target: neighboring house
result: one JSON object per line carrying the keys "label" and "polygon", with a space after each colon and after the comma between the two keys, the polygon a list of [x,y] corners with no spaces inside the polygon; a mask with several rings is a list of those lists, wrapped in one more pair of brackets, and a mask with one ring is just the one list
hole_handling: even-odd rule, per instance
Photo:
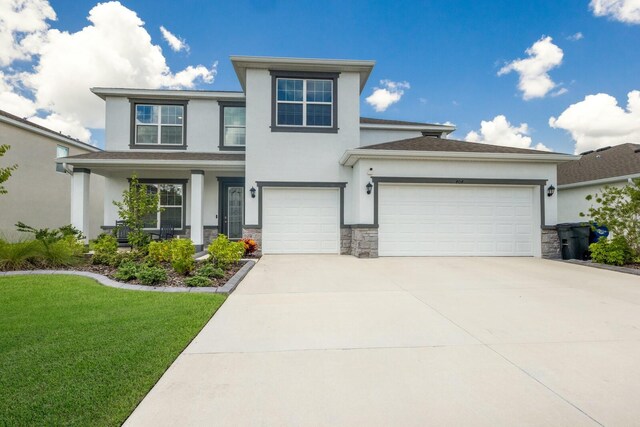
{"label": "neighboring house", "polygon": [[600,191],[605,185],[622,187],[628,183],[630,179],[640,178],[640,144],[627,143],[612,147],[606,147],[593,151],[582,153],[580,160],[561,164],[558,167],[558,223],[564,223],[581,222],[587,220],[587,217],[581,217],[580,212],[588,214],[588,210],[595,202],[586,200],[586,195],[592,195]]}
{"label": "neighboring house", "polygon": [[[9,144],[11,148],[0,161],[5,165],[17,164],[18,168],[5,184],[8,193],[0,196],[0,234],[9,237],[16,236],[16,223],[20,221],[37,228],[55,228],[70,224],[71,206],[71,175],[65,171],[62,161],[56,161],[56,158],[99,152],[98,148],[61,134],[4,111],[0,110],[0,144]],[[87,208],[87,216],[92,219],[83,230],[90,238],[96,236],[100,231],[103,208],[103,177],[96,177],[91,187],[92,202]]]}
{"label": "neighboring house", "polygon": [[[74,182],[80,190],[97,174],[106,178],[103,227],[109,229],[119,220],[111,201],[119,198],[133,172],[160,194],[162,212],[148,222],[150,231],[169,221],[200,248],[220,232],[234,238],[252,237],[260,242],[263,253],[344,253],[362,257],[389,256],[559,256],[557,238],[554,228],[557,215],[556,196],[547,197],[547,187],[556,186],[556,164],[577,158],[570,155],[495,146],[445,139],[456,128],[446,125],[360,118],[360,95],[373,68],[373,61],[248,57],[231,57],[243,92],[158,90],[97,88],[91,90],[106,102],[106,151],[73,156],[64,161],[74,166]],[[89,202],[84,192],[78,190],[76,226],[82,227]]]}

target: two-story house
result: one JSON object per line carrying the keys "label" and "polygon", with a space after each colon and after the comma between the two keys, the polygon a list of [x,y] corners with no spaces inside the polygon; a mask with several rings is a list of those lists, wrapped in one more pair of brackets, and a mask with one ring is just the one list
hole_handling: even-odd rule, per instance
{"label": "two-story house", "polygon": [[446,138],[455,128],[447,125],[360,118],[360,95],[374,66],[374,61],[246,57],[235,56],[231,59],[242,88],[241,92],[96,88],[91,90],[106,102],[106,151],[68,157],[65,162],[74,167],[73,225],[86,229],[91,174],[105,176],[104,228],[113,227],[118,219],[112,200],[119,200],[133,172],[160,195],[161,212],[148,223],[151,230],[169,221],[200,249],[220,232],[234,239],[249,235],[259,241],[263,253],[339,253],[360,256],[557,256],[556,219],[556,164],[574,158],[568,155],[458,141]]}

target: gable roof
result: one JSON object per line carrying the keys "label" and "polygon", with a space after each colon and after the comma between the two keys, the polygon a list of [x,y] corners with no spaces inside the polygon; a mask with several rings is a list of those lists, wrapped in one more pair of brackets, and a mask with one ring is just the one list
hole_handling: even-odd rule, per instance
{"label": "gable roof", "polygon": [[358,149],[377,150],[393,150],[414,151],[457,152],[480,153],[507,153],[530,154],[541,154],[550,155],[558,153],[536,150],[494,145],[434,137],[425,136],[360,147]]}
{"label": "gable roof", "polygon": [[594,181],[617,177],[624,177],[636,174],[640,174],[640,144],[626,143],[612,147],[607,147],[591,152],[584,153],[579,161],[565,163],[558,166],[558,184],[563,185]]}
{"label": "gable roof", "polygon": [[93,152],[102,150],[99,148],[58,132],[15,115],[3,110],[0,110],[0,122],[6,123],[37,133],[80,148],[86,149]]}

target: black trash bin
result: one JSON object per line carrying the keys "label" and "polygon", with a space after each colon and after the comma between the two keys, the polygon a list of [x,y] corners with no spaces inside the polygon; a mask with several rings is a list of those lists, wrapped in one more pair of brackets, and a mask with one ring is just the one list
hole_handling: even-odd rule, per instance
{"label": "black trash bin", "polygon": [[589,259],[589,246],[591,231],[591,225],[579,224],[571,227],[572,232],[574,239],[573,241],[575,246],[574,250],[574,254],[577,260],[578,259],[584,260]]}
{"label": "black trash bin", "polygon": [[576,259],[576,246],[574,233],[571,224],[558,224],[557,229],[561,246],[561,253],[562,259]]}

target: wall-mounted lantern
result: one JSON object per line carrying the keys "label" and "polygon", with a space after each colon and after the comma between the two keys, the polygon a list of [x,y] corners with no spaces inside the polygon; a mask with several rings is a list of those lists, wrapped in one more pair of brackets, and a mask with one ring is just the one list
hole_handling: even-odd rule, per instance
{"label": "wall-mounted lantern", "polygon": [[371,182],[369,182],[366,186],[366,191],[368,195],[371,194],[373,186]]}
{"label": "wall-mounted lantern", "polygon": [[550,185],[547,190],[547,195],[548,197],[552,197],[555,192],[555,187],[552,185]]}
{"label": "wall-mounted lantern", "polygon": [[256,196],[256,189],[253,187],[251,187],[250,191],[249,189],[251,196],[251,198],[255,198]]}

